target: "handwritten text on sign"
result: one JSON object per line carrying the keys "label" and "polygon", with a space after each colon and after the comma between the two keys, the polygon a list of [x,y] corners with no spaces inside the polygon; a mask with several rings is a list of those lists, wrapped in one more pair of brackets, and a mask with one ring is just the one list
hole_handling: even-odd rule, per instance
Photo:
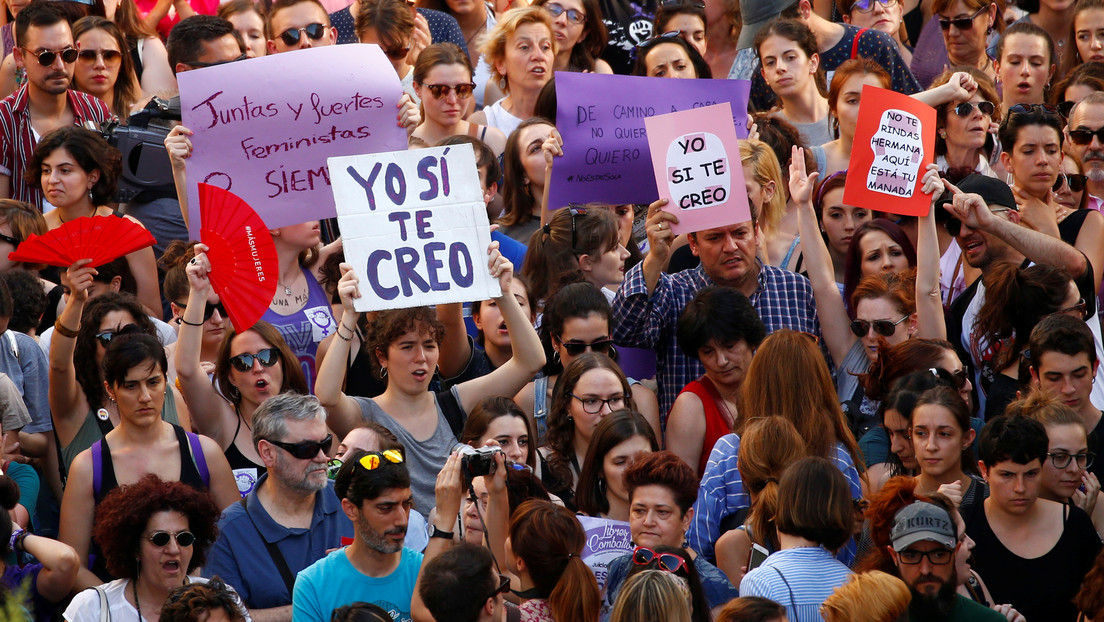
{"label": "handwritten text on sign", "polygon": [[346,258],[360,279],[362,297],[356,300],[358,312],[487,299],[501,295],[498,281],[489,276],[486,250],[490,242],[489,225],[471,145],[355,156],[329,158],[333,190]]}
{"label": "handwritten text on sign", "polygon": [[905,198],[912,196],[918,178],[920,162],[923,154],[922,133],[922,125],[919,119],[910,113],[898,110],[886,110],[882,114],[878,130],[871,139],[871,147],[874,152],[874,160],[867,176],[867,189],[886,193]]}
{"label": "handwritten text on sign", "polygon": [[[334,216],[326,157],[402,149],[406,147],[406,132],[395,124],[402,87],[378,46],[361,44],[313,48],[278,57],[265,57],[179,74],[183,122],[193,133],[194,154],[186,160],[191,234],[198,237],[198,182],[220,186],[243,198],[273,228]],[[311,76],[302,89],[286,89],[287,75]]]}
{"label": "handwritten text on sign", "polygon": [[[684,136],[670,144],[666,155],[668,164],[668,184],[672,192],[672,200],[681,209],[694,209],[724,202],[730,192],[730,178],[728,174],[728,162],[721,139],[712,133],[701,132]],[[678,166],[670,166],[677,161]]]}

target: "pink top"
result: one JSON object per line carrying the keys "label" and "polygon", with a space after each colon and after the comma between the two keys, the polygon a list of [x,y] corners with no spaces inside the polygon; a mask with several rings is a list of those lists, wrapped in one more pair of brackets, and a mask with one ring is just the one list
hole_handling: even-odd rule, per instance
{"label": "pink top", "polygon": [[[206,15],[215,15],[220,4],[220,0],[188,0],[188,3],[196,13]],[[170,8],[169,13],[158,23],[157,28],[158,33],[163,40],[167,38],[170,31],[180,19],[174,8]],[[143,16],[147,15],[157,4],[157,0],[136,0],[136,4]]]}
{"label": "pink top", "polygon": [[521,622],[555,622],[548,603],[546,599],[530,599],[518,606],[521,613]]}

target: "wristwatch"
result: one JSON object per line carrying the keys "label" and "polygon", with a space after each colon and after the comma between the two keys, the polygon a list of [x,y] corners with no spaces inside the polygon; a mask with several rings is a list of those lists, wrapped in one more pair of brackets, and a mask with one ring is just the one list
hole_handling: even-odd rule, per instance
{"label": "wristwatch", "polygon": [[446,531],[440,529],[435,525],[430,525],[429,538],[439,538],[448,540],[452,540],[454,537],[454,532]]}

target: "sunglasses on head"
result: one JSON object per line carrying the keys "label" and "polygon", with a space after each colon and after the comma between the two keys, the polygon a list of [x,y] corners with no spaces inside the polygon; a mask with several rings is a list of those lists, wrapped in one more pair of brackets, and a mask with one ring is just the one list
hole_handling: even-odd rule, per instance
{"label": "sunglasses on head", "polygon": [[1051,104],[1024,104],[1015,104],[1008,109],[1011,114],[1028,114],[1039,111],[1045,114],[1061,115],[1059,107]]}
{"label": "sunglasses on head", "polygon": [[36,56],[40,65],[47,67],[52,66],[59,55],[65,64],[69,64],[74,63],[77,59],[79,54],[78,50],[72,47],[68,47],[57,51],[46,50],[39,52],[33,52],[26,48],[21,48],[32,56]]}
{"label": "sunglasses on head", "polygon": [[974,21],[980,14],[988,9],[990,5],[985,5],[969,17],[951,19],[939,17],[940,26],[943,31],[947,31],[953,25],[957,30],[962,31],[971,30],[974,25]]}
{"label": "sunglasses on head", "polygon": [[328,453],[332,447],[333,439],[333,434],[328,434],[322,441],[303,441],[296,443],[289,443],[265,439],[268,442],[286,451],[294,457],[301,460],[306,460],[314,458],[319,452]]}
{"label": "sunglasses on head", "polygon": [[359,459],[359,464],[367,470],[374,470],[380,466],[383,460],[385,460],[393,464],[402,464],[404,460],[401,452],[395,449],[392,449],[381,452],[369,452]]}
{"label": "sunglasses on head", "polygon": [[643,51],[659,43],[666,41],[670,41],[681,36],[681,30],[672,30],[648,39],[637,45],[637,50]]}
{"label": "sunglasses on head", "polygon": [[156,531],[145,538],[156,547],[164,547],[168,545],[174,537],[177,543],[180,547],[189,547],[195,542],[196,538],[192,532],[188,531],[183,531],[175,533],[171,533],[163,531]]}
{"label": "sunglasses on head", "polygon": [[463,83],[458,85],[436,84],[423,84],[422,86],[430,91],[434,98],[439,100],[447,97],[450,92],[455,92],[457,99],[466,99],[472,96],[475,87],[475,83]]}
{"label": "sunglasses on head", "polygon": [[246,372],[252,369],[254,365],[254,361],[260,362],[263,367],[271,367],[277,363],[280,359],[279,349],[272,347],[258,351],[256,354],[245,353],[229,358],[230,364],[236,369],[241,372]]}
{"label": "sunglasses on head", "polygon": [[[221,302],[213,303],[208,302],[205,305],[203,320],[205,322],[210,320],[216,310],[218,311],[221,317],[225,318],[227,314],[226,311]],[[177,305],[181,310],[181,316],[176,318],[176,322],[181,325],[182,321],[183,310],[187,308],[186,304],[177,303]]]}
{"label": "sunglasses on head", "polygon": [[657,568],[672,573],[686,569],[686,561],[680,556],[670,553],[658,553],[650,548],[638,546],[633,550],[633,562],[637,565],[646,565],[657,559]]}
{"label": "sunglasses on head", "polygon": [[121,52],[114,50],[105,50],[83,49],[79,51],[78,56],[82,63],[89,64],[94,64],[98,58],[102,58],[105,65],[114,65],[121,62]]}
{"label": "sunglasses on head", "polygon": [[605,338],[588,343],[580,342],[561,342],[567,353],[571,356],[580,356],[588,350],[598,353],[606,354],[608,355],[613,345],[613,339]]}
{"label": "sunglasses on head", "polygon": [[1091,143],[1094,136],[1102,143],[1104,143],[1104,126],[1095,130],[1079,127],[1080,128],[1068,132],[1071,140],[1074,144],[1083,146]]}
{"label": "sunglasses on head", "polygon": [[705,2],[701,0],[661,0],[660,6],[668,9],[685,7],[700,10],[705,10]]}
{"label": "sunglasses on head", "polygon": [[287,46],[293,46],[299,44],[301,37],[301,33],[305,33],[309,39],[315,41],[320,39],[326,34],[326,25],[319,23],[313,23],[301,28],[292,28],[282,32],[279,36]]}
{"label": "sunglasses on head", "polygon": [[966,369],[960,369],[953,372],[940,367],[928,368],[929,373],[943,379],[952,382],[957,391],[964,388],[968,379],[968,373]]}
{"label": "sunglasses on head", "polygon": [[995,105],[987,101],[981,102],[964,102],[955,106],[954,110],[957,115],[961,117],[966,118],[972,114],[975,107],[984,115],[991,116],[995,113]]}
{"label": "sunglasses on head", "polygon": [[1086,175],[1078,174],[1070,174],[1060,173],[1057,178],[1052,188],[1054,192],[1058,192],[1062,187],[1068,183],[1069,188],[1071,192],[1080,192],[1084,190],[1087,179]]}
{"label": "sunglasses on head", "polygon": [[884,337],[889,337],[893,335],[898,325],[910,317],[912,314],[907,314],[895,322],[888,320],[875,320],[871,321],[863,320],[855,320],[850,323],[850,330],[858,337],[865,337],[873,326],[875,333]]}
{"label": "sunglasses on head", "polygon": [[382,48],[382,45],[381,48],[386,56],[393,61],[398,61],[407,57],[411,49],[411,46],[388,48]]}
{"label": "sunglasses on head", "polygon": [[582,24],[586,21],[587,17],[583,12],[575,9],[568,9],[557,3],[546,3],[543,7],[548,14],[554,19],[565,13],[568,21],[574,24]]}
{"label": "sunglasses on head", "polygon": [[134,324],[128,324],[116,330],[110,330],[101,332],[96,334],[95,337],[99,344],[105,348],[107,348],[113,339],[117,336],[128,334],[136,334],[141,332],[138,326]]}

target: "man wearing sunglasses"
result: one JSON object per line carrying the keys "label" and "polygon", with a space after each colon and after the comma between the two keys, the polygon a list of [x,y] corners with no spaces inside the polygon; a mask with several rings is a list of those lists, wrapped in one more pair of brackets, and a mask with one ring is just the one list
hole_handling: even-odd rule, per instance
{"label": "man wearing sunglasses", "polygon": [[267,45],[269,54],[273,54],[321,46],[335,45],[337,40],[337,31],[331,26],[328,12],[318,0],[277,0],[272,6],[267,23],[268,40]]}
{"label": "man wearing sunglasses", "polygon": [[107,105],[95,97],[69,89],[78,53],[66,15],[55,3],[39,2],[27,6],[16,20],[16,36],[20,44],[12,50],[16,66],[25,70],[27,82],[14,93],[0,102],[0,144],[4,145],[0,155],[0,198],[14,198],[42,208],[44,199],[40,184],[27,185],[24,175],[37,143],[37,136],[42,136],[57,128],[71,125],[99,127],[101,123],[114,118]]}
{"label": "man wearing sunglasses", "polygon": [[342,544],[342,539],[354,536],[353,525],[344,512],[327,474],[328,454],[335,444],[326,424],[326,412],[313,396],[285,393],[268,399],[253,413],[252,436],[257,450],[267,470],[247,497],[226,509],[219,523],[219,537],[212,546],[204,570],[205,577],[218,575],[235,588],[255,620],[288,621],[292,620],[292,594],[296,575]]}
{"label": "man wearing sunglasses", "polygon": [[1066,130],[1065,152],[1081,162],[1086,179],[1086,188],[1090,195],[1089,208],[1100,210],[1104,205],[1104,93],[1094,92],[1074,106],[1069,114]]}

